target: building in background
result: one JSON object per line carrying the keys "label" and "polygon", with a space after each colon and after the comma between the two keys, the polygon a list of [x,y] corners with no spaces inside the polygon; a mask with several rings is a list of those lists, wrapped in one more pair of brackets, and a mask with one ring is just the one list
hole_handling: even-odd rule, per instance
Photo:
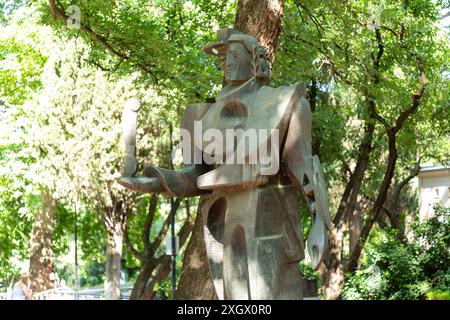
{"label": "building in background", "polygon": [[450,201],[449,197],[450,189],[450,166],[429,166],[425,167],[422,167],[418,175],[419,199],[419,212],[420,222],[430,217],[434,213],[433,207],[437,202],[448,208],[450,207]]}

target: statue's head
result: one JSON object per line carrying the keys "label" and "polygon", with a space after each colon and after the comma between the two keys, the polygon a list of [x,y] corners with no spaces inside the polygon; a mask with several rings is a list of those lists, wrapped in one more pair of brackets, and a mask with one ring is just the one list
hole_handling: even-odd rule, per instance
{"label": "statue's head", "polygon": [[206,54],[219,56],[220,64],[225,74],[225,81],[228,83],[241,83],[246,81],[253,77],[260,79],[264,83],[268,83],[270,76],[270,69],[265,48],[261,46],[255,37],[239,32],[233,29],[221,29],[217,31],[218,41],[208,45],[203,49]]}

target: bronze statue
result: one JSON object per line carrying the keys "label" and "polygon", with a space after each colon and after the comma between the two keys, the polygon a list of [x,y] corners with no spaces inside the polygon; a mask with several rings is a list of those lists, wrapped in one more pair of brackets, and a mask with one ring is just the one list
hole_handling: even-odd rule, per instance
{"label": "bronze statue", "polygon": [[[186,108],[181,125],[184,132],[195,136],[200,132],[204,139],[183,139],[184,169],[176,171],[144,165],[143,176],[134,176],[140,167],[135,157],[136,123],[137,101],[124,110],[125,140],[127,148],[124,177],[118,180],[124,186],[135,191],[161,193],[173,197],[188,197],[206,195],[207,199],[201,209],[203,216],[205,241],[212,279],[220,299],[302,299],[302,284],[297,264],[304,259],[304,245],[300,224],[298,194],[302,197],[313,217],[313,225],[307,241],[307,247],[314,269],[318,268],[322,260],[327,241],[326,232],[330,222],[327,193],[319,158],[311,154],[311,113],[306,97],[306,90],[303,84],[273,88],[267,86],[270,75],[270,68],[263,48],[254,37],[231,29],[222,29],[217,32],[218,41],[205,47],[204,52],[218,57],[225,74],[225,86],[216,98],[216,102],[190,105]],[[263,150],[270,152],[270,161],[261,156]],[[249,133],[266,133],[255,140],[255,136]],[[215,145],[207,144],[215,134]]]}

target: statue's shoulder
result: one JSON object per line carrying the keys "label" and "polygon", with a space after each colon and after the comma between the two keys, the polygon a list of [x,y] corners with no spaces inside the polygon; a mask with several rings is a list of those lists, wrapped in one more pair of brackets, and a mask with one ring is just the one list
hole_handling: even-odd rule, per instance
{"label": "statue's shoulder", "polygon": [[180,125],[180,127],[186,129],[190,130],[193,129],[194,121],[199,121],[203,116],[212,104],[213,103],[199,103],[195,104],[191,104],[187,105],[182,117]]}
{"label": "statue's shoulder", "polygon": [[272,105],[272,109],[275,105],[277,109],[281,109],[277,112],[282,112],[281,108],[286,112],[291,113],[291,111],[295,110],[297,106],[302,103],[302,100],[306,99],[306,87],[304,83],[298,83],[290,85],[275,87],[266,86],[262,86],[258,91],[258,95],[257,100],[264,103],[268,103]]}
{"label": "statue's shoulder", "polygon": [[289,96],[306,97],[306,87],[304,83],[297,83],[297,84],[275,87],[267,86],[263,86],[259,89],[258,93],[261,97],[266,96],[268,96],[277,97],[277,96],[285,98]]}

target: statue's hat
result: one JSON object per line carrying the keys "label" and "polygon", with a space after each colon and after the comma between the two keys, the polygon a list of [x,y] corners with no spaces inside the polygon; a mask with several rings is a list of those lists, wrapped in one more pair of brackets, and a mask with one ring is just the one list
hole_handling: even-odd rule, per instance
{"label": "statue's hat", "polygon": [[243,43],[246,48],[249,52],[252,52],[253,47],[258,46],[258,42],[256,38],[231,28],[223,28],[216,31],[217,35],[218,41],[209,44],[204,47],[203,50],[206,54],[210,55],[223,56],[226,54],[226,50],[228,43],[233,42],[239,42]]}

